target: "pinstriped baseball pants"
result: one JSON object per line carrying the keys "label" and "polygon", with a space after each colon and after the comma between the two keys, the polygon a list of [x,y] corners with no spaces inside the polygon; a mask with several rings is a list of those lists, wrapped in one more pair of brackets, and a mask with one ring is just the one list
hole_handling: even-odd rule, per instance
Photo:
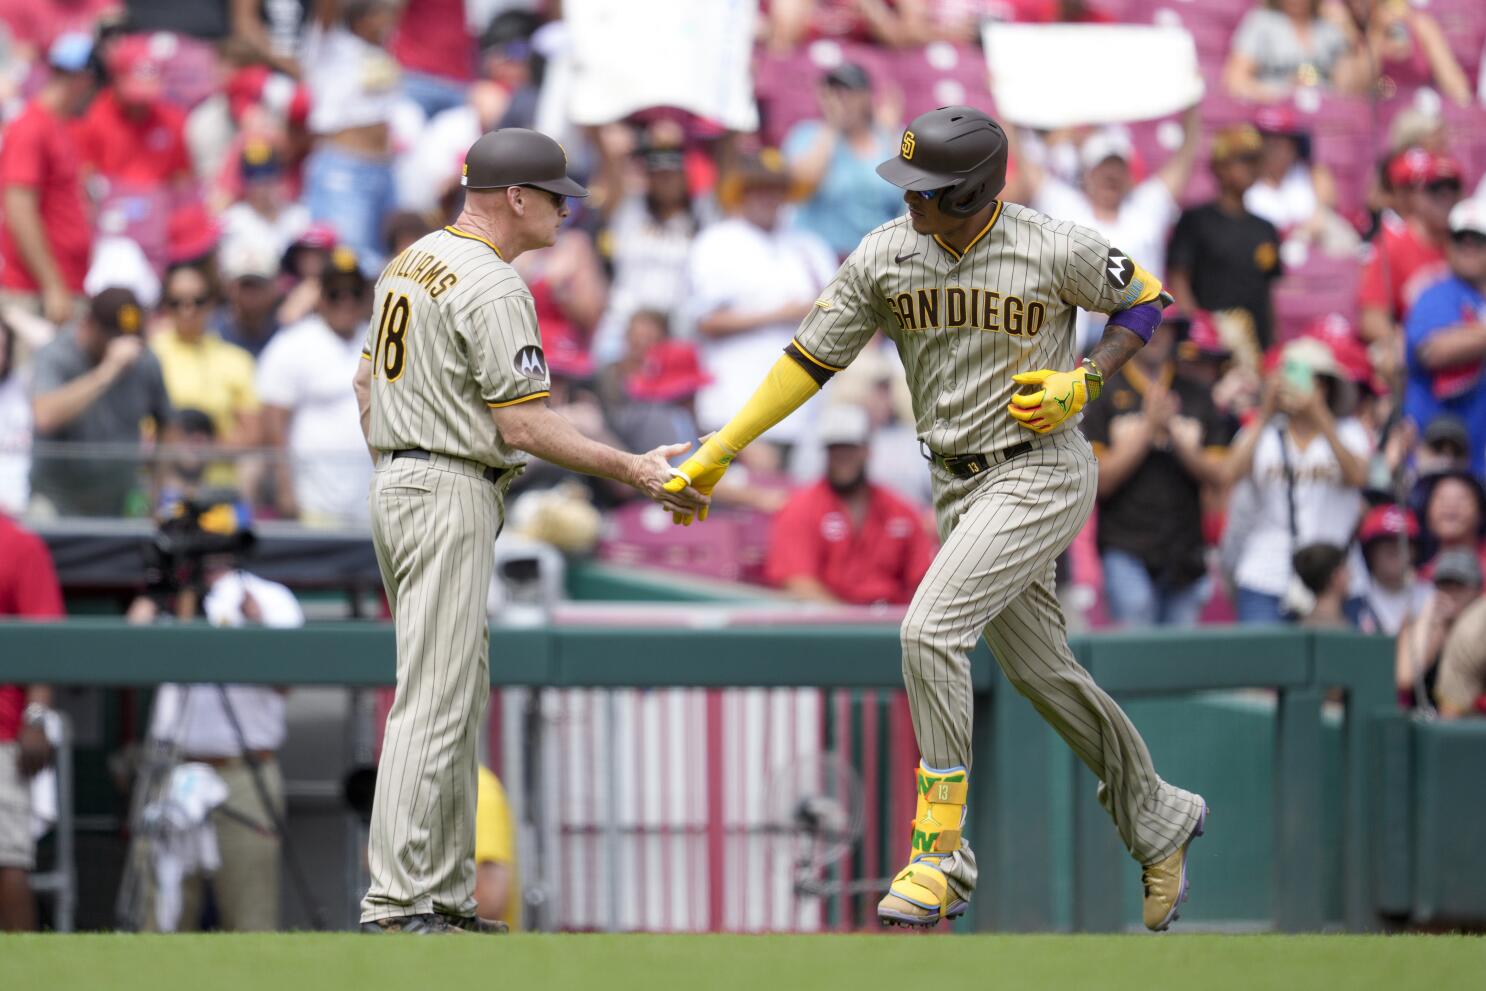
{"label": "pinstriped baseball pants", "polygon": [[370,497],[373,541],[396,627],[397,689],[387,720],[374,797],[368,854],[371,884],[362,904],[362,921],[433,912],[466,916],[474,915],[477,736],[489,695],[489,642],[486,602],[494,565],[494,543],[502,520],[504,483],[498,486],[481,477],[474,463],[435,455],[429,461],[384,457],[377,466]]}
{"label": "pinstriped baseball pants", "polygon": [[[1143,865],[1170,855],[1191,833],[1201,809],[1197,797],[1163,781],[1155,772],[1148,750],[1126,715],[1075,660],[1067,643],[1065,620],[1054,590],[1055,558],[1069,545],[1090,514],[1096,495],[1097,461],[1080,431],[1071,428],[1035,441],[1033,450],[966,480],[933,466],[936,515],[942,546],[913,599],[902,625],[903,670],[918,745],[924,760],[934,768],[971,767],[972,692],[968,654],[982,634],[1012,686],[1030,702],[1099,780],[1099,800],[1112,817],[1125,847]],[[964,897],[975,888],[977,872],[974,852],[965,844],[945,869],[953,887]]]}

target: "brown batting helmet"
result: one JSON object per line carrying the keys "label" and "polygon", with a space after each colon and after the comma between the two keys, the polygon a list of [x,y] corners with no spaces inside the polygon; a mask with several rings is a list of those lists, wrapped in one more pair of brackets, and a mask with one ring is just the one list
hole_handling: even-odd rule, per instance
{"label": "brown batting helmet", "polygon": [[530,186],[563,196],[586,197],[589,191],[567,175],[567,156],[557,141],[542,133],[524,128],[502,128],[484,134],[467,152],[461,184],[471,190],[485,190],[516,186]]}

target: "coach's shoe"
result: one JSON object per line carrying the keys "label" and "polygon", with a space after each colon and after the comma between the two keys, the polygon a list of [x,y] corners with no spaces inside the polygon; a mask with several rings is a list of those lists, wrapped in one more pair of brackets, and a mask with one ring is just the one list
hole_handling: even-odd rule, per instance
{"label": "coach's shoe", "polygon": [[388,934],[395,933],[425,935],[444,934],[450,932],[450,925],[443,917],[432,913],[393,917],[367,922],[360,924],[360,932],[364,934]]}
{"label": "coach's shoe", "polygon": [[504,934],[510,931],[505,921],[484,919],[477,916],[457,916],[440,914],[439,917],[452,933],[468,933],[488,935]]}
{"label": "coach's shoe", "polygon": [[1144,892],[1143,921],[1147,928],[1153,931],[1165,931],[1178,917],[1178,907],[1188,896],[1187,856],[1189,847],[1194,839],[1203,835],[1208,809],[1204,801],[1192,834],[1176,851],[1160,861],[1143,867],[1142,878]]}
{"label": "coach's shoe", "polygon": [[963,766],[936,770],[922,761],[916,771],[916,808],[911,837],[910,863],[894,879],[890,891],[878,905],[879,920],[885,925],[933,926],[943,919],[952,919],[963,913],[968,903],[951,890],[939,863],[960,849],[968,792],[968,774]]}
{"label": "coach's shoe", "polygon": [[927,854],[916,858],[894,878],[889,893],[879,902],[878,915],[880,923],[885,926],[933,927],[943,920],[953,920],[964,914],[969,903],[954,892],[939,865],[944,855]]}

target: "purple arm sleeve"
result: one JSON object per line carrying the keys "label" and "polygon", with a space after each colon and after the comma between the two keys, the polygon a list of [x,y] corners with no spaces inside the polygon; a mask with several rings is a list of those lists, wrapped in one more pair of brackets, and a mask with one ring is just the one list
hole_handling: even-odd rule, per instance
{"label": "purple arm sleeve", "polygon": [[1133,332],[1140,337],[1143,344],[1148,343],[1162,320],[1162,309],[1154,303],[1144,303],[1117,312],[1108,319],[1107,326],[1120,326]]}

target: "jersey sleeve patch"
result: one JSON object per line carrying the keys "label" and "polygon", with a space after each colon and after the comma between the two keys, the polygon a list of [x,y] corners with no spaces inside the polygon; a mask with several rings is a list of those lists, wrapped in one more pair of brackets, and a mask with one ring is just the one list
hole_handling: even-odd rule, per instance
{"label": "jersey sleeve patch", "polygon": [[1112,246],[1108,254],[1105,267],[1106,277],[1111,286],[1118,290],[1123,291],[1129,287],[1135,275],[1136,267],[1135,262],[1127,255]]}
{"label": "jersey sleeve patch", "polygon": [[535,381],[545,383],[549,382],[549,368],[542,348],[535,345],[528,345],[519,349],[512,358],[512,370],[519,376]]}

